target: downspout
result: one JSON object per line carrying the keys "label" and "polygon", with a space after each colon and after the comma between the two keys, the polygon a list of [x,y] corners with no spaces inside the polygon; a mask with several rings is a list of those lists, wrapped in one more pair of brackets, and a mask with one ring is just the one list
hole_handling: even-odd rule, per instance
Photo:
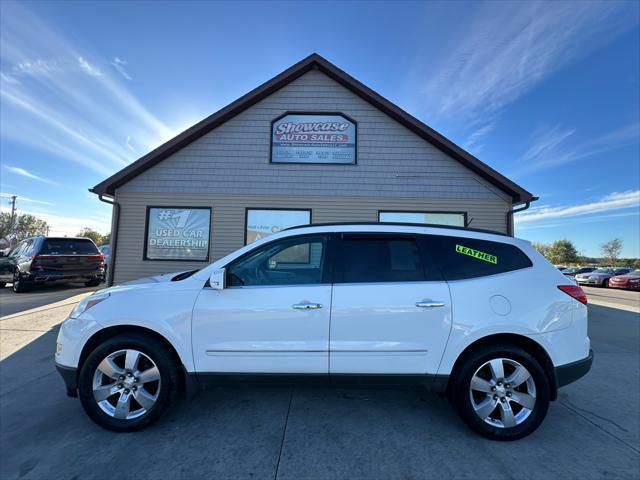
{"label": "downspout", "polygon": [[530,200],[526,202],[524,206],[518,208],[512,209],[507,212],[507,231],[510,236],[514,236],[514,225],[513,214],[527,210],[532,202],[536,201],[540,198],[534,195]]}
{"label": "downspout", "polygon": [[107,274],[107,288],[113,285],[114,272],[116,263],[117,239],[119,225],[120,205],[115,199],[111,200],[104,198],[102,194],[98,194],[99,201],[112,205],[113,209],[112,214],[113,216],[110,243],[110,255]]}

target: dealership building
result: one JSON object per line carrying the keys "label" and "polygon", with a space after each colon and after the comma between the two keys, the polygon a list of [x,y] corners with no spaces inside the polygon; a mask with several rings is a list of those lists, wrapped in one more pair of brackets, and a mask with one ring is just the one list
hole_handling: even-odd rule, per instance
{"label": "dealership building", "polygon": [[452,225],[513,233],[513,211],[526,208],[536,197],[317,54],[314,53],[90,189],[113,206],[110,282],[117,283],[160,273],[198,268],[274,231],[301,224],[335,222],[407,222]]}

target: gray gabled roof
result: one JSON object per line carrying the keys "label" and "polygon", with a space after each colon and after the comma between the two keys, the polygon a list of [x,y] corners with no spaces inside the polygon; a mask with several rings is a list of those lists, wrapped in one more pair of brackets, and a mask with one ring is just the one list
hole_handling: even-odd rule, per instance
{"label": "gray gabled roof", "polygon": [[509,195],[515,204],[531,201],[533,197],[531,193],[519,186],[419,120],[357,80],[319,55],[314,53],[210,116],[204,119],[95,186],[89,191],[101,195],[113,196],[117,188],[189,144],[309,71],[316,68],[415,133]]}

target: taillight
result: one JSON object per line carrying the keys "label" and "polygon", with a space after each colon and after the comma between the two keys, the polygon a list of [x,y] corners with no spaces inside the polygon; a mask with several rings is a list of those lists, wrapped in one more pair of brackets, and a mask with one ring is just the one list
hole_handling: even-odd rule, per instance
{"label": "taillight", "polygon": [[587,305],[587,297],[585,293],[581,287],[577,285],[558,285],[558,289],[559,289],[576,300],[585,305]]}
{"label": "taillight", "polygon": [[60,257],[53,255],[48,255],[36,254],[32,259],[30,270],[35,271],[39,271],[44,270],[43,266],[42,265],[42,260],[56,260]]}
{"label": "taillight", "polygon": [[84,258],[91,260],[99,260],[98,268],[100,268],[104,267],[104,254],[100,253],[99,254],[93,255],[86,255]]}

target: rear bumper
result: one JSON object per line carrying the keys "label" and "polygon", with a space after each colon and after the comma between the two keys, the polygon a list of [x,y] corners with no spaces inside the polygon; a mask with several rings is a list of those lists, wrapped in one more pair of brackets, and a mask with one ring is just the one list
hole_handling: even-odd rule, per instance
{"label": "rear bumper", "polygon": [[590,371],[593,361],[594,354],[591,348],[587,357],[581,360],[564,365],[555,368],[556,383],[558,388],[567,385],[576,381],[585,375]]}
{"label": "rear bumper", "polygon": [[66,273],[44,271],[40,272],[36,271],[21,276],[21,279],[27,281],[37,283],[58,282],[84,282],[94,280],[102,280],[104,276],[104,271],[90,271],[86,272],[78,271]]}
{"label": "rear bumper", "polygon": [[64,366],[57,363],[55,365],[57,370],[60,374],[65,382],[67,395],[71,397],[78,397],[77,388],[78,388],[77,381],[77,370],[76,368]]}

